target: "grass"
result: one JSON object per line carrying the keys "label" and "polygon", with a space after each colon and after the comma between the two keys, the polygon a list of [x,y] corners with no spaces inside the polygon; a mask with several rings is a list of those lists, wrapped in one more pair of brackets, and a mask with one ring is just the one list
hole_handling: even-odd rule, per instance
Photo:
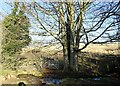
{"label": "grass", "polygon": [[[87,46],[88,47],[81,51],[86,52],[93,53],[108,54],[115,54],[113,55],[119,54],[120,49],[119,51],[118,48],[118,44],[116,43],[112,43],[108,44],[90,44]],[[56,53],[59,54],[62,53],[62,49],[63,48],[59,45],[58,45],[54,46],[56,45],[50,46],[49,45],[45,47],[38,47],[34,49],[35,48],[25,48],[23,49],[25,53],[26,52],[34,50],[38,52],[39,53],[40,52],[46,55],[47,53],[47,55],[51,55],[57,52],[58,51],[60,51],[61,49],[61,52]],[[80,44],[80,49],[83,45],[84,44]]]}
{"label": "grass", "polygon": [[[94,58],[98,57],[96,58],[100,57],[98,58],[105,56],[107,57],[111,55],[117,55],[119,54],[118,45],[118,44],[113,43],[111,44],[101,44],[103,45],[99,44],[90,44],[87,48],[82,51],[84,53],[80,53],[79,56],[85,58]],[[22,52],[22,56],[27,58],[28,59],[33,59],[34,56],[34,59],[37,55],[39,58],[41,55],[44,56],[50,57],[54,58],[63,59],[62,53],[63,52],[59,50],[63,49],[58,47],[61,47],[59,46],[48,46],[46,47],[39,47],[38,49],[38,47],[34,49],[30,48],[25,48],[23,54]],[[34,51],[33,50],[38,52],[35,52],[36,56],[31,52]],[[82,43],[81,46],[83,45]],[[60,51],[60,52],[56,52],[59,51]]]}
{"label": "grass", "polygon": [[[95,59],[93,58],[98,59],[98,58],[101,59],[103,57],[117,56],[119,55],[118,44],[102,44],[104,45],[98,44],[90,44],[87,48],[82,51],[83,52],[78,55],[81,57],[83,57],[84,62],[86,62],[85,60],[89,58],[92,59],[90,58]],[[29,61],[33,60],[33,62],[37,60],[35,60],[36,56],[38,57],[43,56],[54,58],[63,59],[62,52],[62,48],[60,47],[59,49],[59,46],[49,46],[47,47],[38,47],[34,49],[35,48],[31,49],[33,48],[27,48],[23,49],[24,51],[21,55],[27,59],[29,59],[28,62],[29,63],[31,64],[31,62]],[[9,74],[13,75],[12,74],[16,75],[23,74],[32,74],[36,76],[42,76],[42,74],[38,71],[33,71],[32,69],[29,71],[27,71],[21,70],[20,69],[16,71],[10,70],[0,70],[0,75],[5,76],[8,74]],[[90,63],[90,64],[89,63],[87,64],[88,66],[89,64],[88,68],[90,67],[94,67],[92,68],[96,67],[95,65]],[[87,65],[84,66],[83,64],[83,68],[84,70],[86,66]],[[92,71],[97,73],[96,70],[94,70]],[[34,52],[34,53],[32,52],[33,50]],[[74,79],[73,82],[74,84]],[[34,57],[34,61],[33,59]]]}
{"label": "grass", "polygon": [[16,72],[12,70],[0,70],[0,75],[6,76],[8,74],[16,74]]}
{"label": "grass", "polygon": [[5,76],[9,75],[13,75],[26,74],[32,74],[36,76],[42,76],[42,73],[41,73],[37,71],[32,71],[34,70],[29,71],[17,70],[18,71],[8,70],[0,70],[0,75]]}
{"label": "grass", "polygon": [[118,44],[116,43],[112,43],[108,44],[101,44],[103,45],[99,44],[92,44],[88,45],[88,47],[82,51],[92,53],[107,54],[115,54],[113,55],[119,54],[120,49],[119,51],[118,48]]}
{"label": "grass", "polygon": [[100,86],[98,85],[103,86],[107,86],[105,85],[109,86],[118,85],[119,86],[120,82],[119,83],[120,78],[108,77],[99,77],[99,79],[98,80],[94,80],[94,78],[86,78],[74,79],[70,78],[66,79],[63,80],[61,84],[65,85],[63,84],[72,85],[76,85],[89,86],[89,85],[92,86],[90,85],[95,86]]}

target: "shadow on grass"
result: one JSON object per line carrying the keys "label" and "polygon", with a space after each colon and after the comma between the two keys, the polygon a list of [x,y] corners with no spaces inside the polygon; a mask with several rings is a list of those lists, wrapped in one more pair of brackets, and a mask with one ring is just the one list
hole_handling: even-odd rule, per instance
{"label": "shadow on grass", "polygon": [[105,54],[93,53],[83,52],[79,54],[79,71],[80,71],[87,75],[94,75],[109,76],[120,76],[120,54],[115,55],[113,54]]}

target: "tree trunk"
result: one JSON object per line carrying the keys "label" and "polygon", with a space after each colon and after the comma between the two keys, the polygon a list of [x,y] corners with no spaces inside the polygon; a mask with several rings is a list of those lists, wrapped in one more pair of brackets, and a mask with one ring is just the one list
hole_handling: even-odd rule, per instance
{"label": "tree trunk", "polygon": [[78,52],[76,50],[74,53],[74,67],[75,69],[73,70],[78,71]]}
{"label": "tree trunk", "polygon": [[[64,70],[67,71],[78,71],[78,53],[74,48],[74,47],[73,43],[67,43],[67,45],[64,45],[63,48],[64,62],[65,60]],[[69,45],[68,46],[68,44],[69,44]]]}
{"label": "tree trunk", "polygon": [[[64,61],[64,71],[78,71],[78,52],[75,51],[71,48],[69,52],[71,53],[68,53],[68,51],[67,47],[63,47],[63,51]],[[69,54],[70,54],[70,55],[69,56]],[[69,58],[69,59],[68,60],[68,58]]]}
{"label": "tree trunk", "polygon": [[67,47],[65,46],[63,46],[63,51],[64,63],[64,71],[68,71],[69,70],[68,67],[69,66],[68,55]]}

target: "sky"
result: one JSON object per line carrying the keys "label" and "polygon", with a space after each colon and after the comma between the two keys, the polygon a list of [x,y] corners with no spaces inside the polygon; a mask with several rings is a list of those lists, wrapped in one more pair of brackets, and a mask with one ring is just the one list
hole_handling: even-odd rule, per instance
{"label": "sky", "polygon": [[[4,0],[1,0],[0,3],[0,20],[3,20],[5,16],[6,16],[11,13],[12,9],[12,7],[6,3],[5,4]],[[32,39],[32,42],[38,41],[42,41],[40,40],[44,41],[45,38],[48,42],[50,39],[54,39],[50,37],[44,37],[40,38],[40,37],[35,35],[31,35]],[[33,27],[31,29],[30,27],[30,32],[36,32],[34,31],[38,32],[41,31],[39,29],[35,27],[35,26],[32,22],[31,20],[31,23]],[[38,1],[40,0],[36,0]],[[100,30],[99,32],[101,32]],[[9,0],[9,1],[10,1],[11,0]],[[34,27],[36,28],[33,28]],[[101,40],[101,39],[100,38],[100,40]]]}
{"label": "sky", "polygon": [[11,6],[7,4],[2,0],[0,0],[0,20],[3,20],[5,16],[6,16],[11,12],[12,8]]}

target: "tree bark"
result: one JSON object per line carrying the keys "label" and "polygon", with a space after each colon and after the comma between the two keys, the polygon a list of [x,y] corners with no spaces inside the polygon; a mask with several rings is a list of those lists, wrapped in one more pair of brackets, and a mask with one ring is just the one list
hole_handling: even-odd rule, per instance
{"label": "tree bark", "polygon": [[63,47],[63,51],[64,63],[64,71],[68,71],[68,64],[69,66],[68,57],[68,53],[67,48],[64,44]]}

